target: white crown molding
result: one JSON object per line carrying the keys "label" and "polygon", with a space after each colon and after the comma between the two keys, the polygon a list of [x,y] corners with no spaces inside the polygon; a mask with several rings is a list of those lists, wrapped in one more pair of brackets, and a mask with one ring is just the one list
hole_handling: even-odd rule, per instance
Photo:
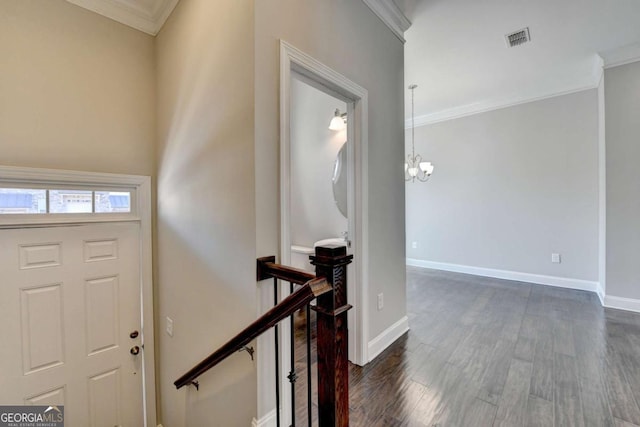
{"label": "white crown molding", "polygon": [[605,70],[606,69],[640,61],[640,43],[637,43],[612,50],[599,53],[600,57],[602,57]]}
{"label": "white crown molding", "polygon": [[403,43],[405,43],[404,32],[408,30],[411,25],[411,23],[398,7],[392,0],[362,0],[391,30]]}
{"label": "white crown molding", "polygon": [[[528,97],[524,96],[500,100],[490,100],[451,108],[428,114],[415,117],[415,126],[418,127],[455,119],[491,111],[515,106],[528,103],[579,92],[597,88],[600,81],[600,75],[596,76],[594,71],[594,82],[584,86],[580,86],[560,91],[556,91],[537,96],[532,96]],[[411,119],[405,119],[405,129],[411,129]]]}
{"label": "white crown molding", "polygon": [[146,2],[138,0],[66,0],[69,2],[83,8],[87,9],[111,19],[146,33],[155,36],[160,30],[177,4],[179,0],[157,0],[153,2]]}
{"label": "white crown molding", "polygon": [[519,272],[480,267],[462,265],[445,263],[415,259],[407,258],[406,263],[408,266],[454,272],[501,279],[559,287],[563,288],[587,291],[596,293],[600,299],[601,286],[598,282],[586,280]]}

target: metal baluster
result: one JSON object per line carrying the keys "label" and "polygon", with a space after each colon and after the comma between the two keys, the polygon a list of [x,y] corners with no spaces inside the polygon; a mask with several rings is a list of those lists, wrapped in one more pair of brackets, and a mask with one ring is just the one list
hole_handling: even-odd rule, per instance
{"label": "metal baluster", "polygon": [[[295,386],[297,375],[295,369],[295,351],[294,328],[294,316],[295,315],[291,314],[290,319],[290,356],[291,370],[288,376],[288,378],[291,384],[291,406],[292,422],[291,427],[295,427],[296,423],[295,402]],[[293,293],[293,284],[294,283],[290,282],[290,293]]]}
{"label": "metal baluster", "polygon": [[[275,379],[276,377],[275,385],[276,411],[277,427],[280,427],[280,387],[279,380],[280,382],[279,361],[279,327],[277,323],[274,328],[275,336]],[[274,306],[278,304],[278,280],[274,277]]]}
{"label": "metal baluster", "polygon": [[312,385],[311,382],[312,378],[311,367],[311,313],[310,306],[311,305],[307,304],[306,309],[306,330],[307,369],[307,393],[308,407],[307,411],[308,419],[308,426],[311,427],[312,423],[312,394],[311,390]]}

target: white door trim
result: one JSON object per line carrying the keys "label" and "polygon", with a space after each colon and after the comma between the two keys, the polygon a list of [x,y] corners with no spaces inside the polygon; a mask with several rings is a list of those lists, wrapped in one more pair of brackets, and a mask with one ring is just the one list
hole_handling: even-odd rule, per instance
{"label": "white door trim", "polygon": [[348,218],[353,248],[356,283],[354,300],[355,324],[348,326],[355,340],[350,342],[355,344],[354,364],[365,365],[368,360],[368,271],[368,91],[341,74],[281,39],[280,44],[280,172],[281,226],[281,263],[289,264],[291,240],[290,233],[290,165],[290,110],[291,72],[297,72],[317,82],[345,98],[349,107],[348,113],[350,118],[348,129],[348,138],[354,143],[349,145],[349,156],[355,167],[350,171],[349,184],[349,212],[356,213]]}
{"label": "white door trim", "polygon": [[0,180],[6,182],[42,184],[58,184],[88,186],[99,186],[134,189],[136,193],[134,210],[136,214],[128,217],[118,216],[109,217],[103,215],[99,217],[80,214],[71,218],[62,216],[50,215],[36,221],[24,216],[18,221],[0,217],[0,227],[12,227],[42,225],[54,225],[76,223],[121,221],[126,220],[139,222],[141,233],[140,259],[142,315],[143,373],[143,390],[145,426],[156,426],[155,356],[153,304],[152,261],[151,191],[151,179],[147,176],[128,175],[19,167],[0,166]]}

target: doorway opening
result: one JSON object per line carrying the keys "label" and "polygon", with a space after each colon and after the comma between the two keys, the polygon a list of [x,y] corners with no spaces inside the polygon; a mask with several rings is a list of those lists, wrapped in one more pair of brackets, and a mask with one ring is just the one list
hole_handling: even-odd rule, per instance
{"label": "doorway opening", "polygon": [[[309,262],[309,255],[314,254],[314,247],[326,244],[349,245],[348,196],[348,177],[351,166],[347,157],[348,150],[347,129],[349,125],[347,113],[347,102],[324,91],[312,80],[294,71],[291,75],[290,146],[290,214],[289,233],[291,242],[290,249],[290,265],[313,273],[315,269]],[[330,119],[332,124],[338,123],[337,126],[330,127]]]}
{"label": "doorway opening", "polygon": [[[355,255],[348,280],[348,301],[354,307],[349,313],[349,360],[361,367],[368,362],[368,247],[367,243],[368,229],[368,179],[367,166],[368,152],[367,148],[368,134],[368,91],[329,67],[284,41],[281,41],[280,66],[280,190],[281,220],[280,256],[282,264],[291,264],[292,227],[292,92],[295,84],[305,89],[298,81],[321,93],[326,98],[346,104],[347,122],[346,131],[342,136],[346,153],[346,170],[347,216],[347,241],[348,253]],[[334,109],[316,118],[329,126]],[[332,183],[335,163],[331,163],[326,179],[328,183]],[[321,211],[326,208],[335,209],[335,202],[331,201],[329,207],[321,206],[314,207]],[[287,295],[289,289],[281,288],[282,295]],[[328,236],[323,238],[340,237]]]}
{"label": "doorway opening", "polygon": [[[354,258],[348,270],[349,275],[347,291],[348,301],[353,307],[349,312],[348,324],[349,334],[349,361],[361,366],[368,362],[368,215],[368,201],[367,145],[368,137],[368,91],[336,71],[282,40],[280,47],[280,252],[281,264],[291,265],[292,229],[292,92],[295,80],[302,82],[326,96],[342,102],[346,109],[348,125],[342,139],[346,161],[342,164],[346,179],[347,207],[346,229],[347,235],[345,245]],[[335,168],[335,159],[342,145],[338,147],[340,139],[336,139],[335,146],[327,150],[327,157],[335,150],[334,162],[328,165],[328,172],[324,178],[331,187]],[[327,128],[337,106],[316,118],[322,121]],[[281,390],[286,391],[280,402],[285,408],[289,401],[285,387],[287,379],[283,377]],[[327,209],[336,209],[335,201],[331,200],[328,206],[315,206],[321,212]],[[282,354],[289,354],[289,344],[281,339]],[[279,292],[283,297],[289,294],[288,285],[283,283]],[[288,360],[281,360],[282,372],[289,372]],[[284,323],[281,337],[288,336],[288,325]],[[328,235],[322,239],[343,236]]]}

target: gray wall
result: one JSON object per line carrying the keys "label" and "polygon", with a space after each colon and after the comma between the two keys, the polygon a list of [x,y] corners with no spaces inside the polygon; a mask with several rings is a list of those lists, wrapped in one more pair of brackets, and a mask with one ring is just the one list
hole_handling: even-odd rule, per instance
{"label": "gray wall", "polygon": [[[404,105],[403,73],[404,67],[403,45],[362,1],[326,0],[303,1],[293,0],[255,1],[255,83],[255,101],[256,159],[261,159],[256,164],[257,256],[280,254],[279,234],[279,40],[283,39],[367,89],[369,94],[369,189],[368,193],[369,221],[369,300],[369,338],[373,338],[406,315],[404,230],[405,226],[403,180],[402,176]],[[259,397],[259,417],[273,407],[273,396]],[[383,311],[376,311],[376,295],[381,292],[385,293],[385,307]],[[263,299],[269,301],[267,292]]]}
{"label": "gray wall", "polygon": [[346,103],[315,88],[294,77],[291,86],[291,223],[291,244],[313,247],[314,242],[325,238],[338,237],[348,228],[347,220],[339,211],[334,201],[332,179],[333,167],[338,152],[346,140],[346,130],[334,131],[327,128],[336,108],[346,112]]}
{"label": "gray wall", "polygon": [[[435,164],[435,172],[428,183],[410,183],[406,184],[407,240],[407,258],[592,281],[598,281],[598,113],[597,90],[593,89],[416,128],[416,151]],[[561,253],[561,264],[551,263],[551,252]],[[407,136],[407,152],[411,151],[409,130]],[[413,241],[418,241],[418,249],[410,248]]]}
{"label": "gray wall", "polygon": [[607,295],[636,299],[640,299],[640,181],[638,177],[638,163],[640,159],[640,62],[633,63],[605,70],[606,159],[607,215],[607,251],[606,255],[607,269]]}
{"label": "gray wall", "polygon": [[[403,73],[403,45],[362,1],[320,0],[315,1],[273,0],[268,2],[256,2],[256,83],[256,158],[261,159],[256,165],[256,204],[259,208],[257,238],[259,256],[279,253],[279,199],[273,196],[278,194],[279,116],[279,40],[283,39],[346,76],[369,91],[369,246],[370,331],[372,339],[406,314],[405,286],[404,217],[404,196],[402,175],[404,106]],[[375,311],[376,293],[385,291],[385,310],[380,312]]]}
{"label": "gray wall", "polygon": [[[256,308],[255,251],[254,98],[254,19],[253,0],[184,0],[179,3],[157,38],[158,120],[158,197],[157,248],[158,289],[157,329],[162,423],[167,427],[194,426],[249,426],[256,410],[256,371],[254,363],[245,355],[231,357],[200,378],[200,391],[191,386],[176,391],[173,381],[255,319]],[[164,332],[166,315],[174,319],[174,333],[172,338]]]}

